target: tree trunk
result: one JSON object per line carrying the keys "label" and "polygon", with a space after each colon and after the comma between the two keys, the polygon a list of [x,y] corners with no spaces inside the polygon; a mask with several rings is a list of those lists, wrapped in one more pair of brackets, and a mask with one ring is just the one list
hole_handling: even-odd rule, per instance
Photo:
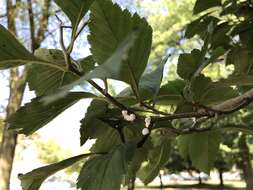
{"label": "tree trunk", "polygon": [[222,170],[218,170],[219,173],[220,185],[222,188],[224,186],[223,173],[223,171]]}
{"label": "tree trunk", "polygon": [[249,148],[246,141],[246,136],[244,135],[242,135],[239,140],[239,146],[241,158],[241,162],[240,164],[243,172],[243,176],[245,180],[246,184],[246,189],[249,190],[253,190],[253,172],[252,168],[251,159]]}
{"label": "tree trunk", "polygon": [[160,185],[160,189],[163,189],[164,186],[161,173],[159,173]]}
{"label": "tree trunk", "polygon": [[[10,188],[9,186],[12,167],[15,153],[15,149],[17,140],[17,133],[14,131],[8,131],[8,125],[9,124],[5,123],[3,131],[2,140],[0,151],[0,190],[9,190]],[[20,107],[22,100],[25,84],[22,76],[19,75],[19,70],[16,68],[10,70],[9,97],[8,104],[6,110],[6,116],[7,118],[12,114]],[[16,34],[15,20],[15,12],[14,7],[11,0],[7,0],[6,3],[7,11],[7,22],[9,31],[10,31],[14,34]]]}
{"label": "tree trunk", "polygon": [[135,183],[136,177],[132,177],[134,178],[131,178],[128,184],[127,189],[130,190],[134,190],[135,188]]}
{"label": "tree trunk", "polygon": [[198,172],[198,181],[199,183],[197,184],[202,185],[202,180],[200,171],[196,171]]}
{"label": "tree trunk", "polygon": [[[9,186],[12,167],[15,153],[15,149],[17,142],[17,133],[14,131],[8,131],[8,124],[5,124],[3,132],[2,141],[0,149],[0,190],[10,190]],[[15,113],[18,108],[20,107],[22,100],[25,87],[25,71],[20,74],[18,68],[10,69],[10,86],[9,84],[10,93],[8,103],[6,110],[6,117],[8,118],[11,114]],[[40,24],[38,28],[38,32],[35,36],[35,30],[34,17],[32,9],[32,2],[28,0],[28,9],[31,40],[31,50],[32,52],[39,47],[41,43],[45,38],[45,33],[47,30],[48,21],[49,17],[49,11],[51,3],[51,0],[44,0],[43,10],[42,15],[40,19]],[[9,31],[16,35],[16,25],[15,21],[16,17],[15,14],[17,5],[19,1],[16,1],[16,6],[14,6],[12,0],[6,0],[7,24]]]}
{"label": "tree trunk", "polygon": [[[15,149],[17,141],[17,133],[14,131],[10,131],[8,130],[8,126],[7,122],[4,126],[2,141],[0,152],[0,190],[9,190],[9,186],[12,167],[15,153]],[[18,71],[18,69],[11,69],[10,76],[10,93],[9,100],[6,112],[6,117],[8,117],[12,114],[20,107],[23,95],[23,93],[25,85],[23,81],[23,78],[19,76]]]}

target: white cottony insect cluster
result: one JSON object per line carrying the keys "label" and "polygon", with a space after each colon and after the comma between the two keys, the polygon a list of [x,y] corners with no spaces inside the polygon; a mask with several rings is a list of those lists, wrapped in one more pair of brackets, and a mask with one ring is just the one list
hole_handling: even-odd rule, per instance
{"label": "white cottony insect cluster", "polygon": [[151,116],[150,118],[149,116],[145,118],[145,126],[148,128],[150,126],[151,122]]}
{"label": "white cottony insect cluster", "polygon": [[149,134],[150,132],[150,130],[148,129],[151,123],[151,116],[150,118],[149,116],[145,118],[145,125],[146,129],[145,127],[142,131],[142,133],[144,136]]}
{"label": "white cottony insect cluster", "polygon": [[133,122],[136,118],[135,114],[133,114],[133,113],[129,115],[127,110],[123,110],[122,113],[123,118],[127,121],[129,121]]}
{"label": "white cottony insect cluster", "polygon": [[[128,114],[128,111],[126,110],[122,110],[122,114],[123,118],[127,121],[133,122],[136,118],[136,115],[132,113],[133,114]],[[144,136],[149,134],[150,132],[150,130],[148,129],[151,124],[151,116],[150,118],[149,116],[145,118],[145,127],[142,131],[142,133]]]}

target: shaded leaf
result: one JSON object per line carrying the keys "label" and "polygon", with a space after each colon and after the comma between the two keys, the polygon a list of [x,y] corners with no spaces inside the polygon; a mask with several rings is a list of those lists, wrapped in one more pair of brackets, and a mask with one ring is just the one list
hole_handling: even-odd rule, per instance
{"label": "shaded leaf", "polygon": [[[159,92],[161,83],[163,78],[163,75],[164,67],[168,59],[168,55],[167,57],[163,59],[163,60],[158,66],[155,70],[150,73],[143,75],[143,76],[140,81],[139,86],[139,90],[145,92],[140,93],[141,95],[147,91],[149,91],[146,93],[150,93],[153,97],[153,101],[154,103]],[[145,98],[148,95],[144,95]]]}
{"label": "shaded leaf", "polygon": [[195,49],[190,53],[181,54],[178,61],[177,70],[178,75],[182,78],[188,80],[190,80],[199,67],[201,63],[200,64],[201,55],[201,51],[197,49]]}
{"label": "shaded leaf", "polygon": [[134,150],[135,149],[132,144],[125,144],[115,147],[111,152],[106,155],[94,157],[87,161],[81,171],[78,180],[77,187],[83,190],[119,190],[124,176],[126,174],[128,165],[131,160],[133,156]]}
{"label": "shaded leaf", "polygon": [[91,5],[94,1],[95,0],[59,0],[55,0],[56,3],[63,11],[68,17],[70,20],[72,24],[73,30],[76,31],[80,22],[85,15],[88,11]]}
{"label": "shaded leaf", "polygon": [[48,104],[44,104],[41,98],[36,98],[34,100],[33,98],[31,102],[26,104],[19,109],[15,114],[11,115],[11,116],[7,121],[10,125],[10,129],[18,129],[19,133],[23,133],[24,134],[29,135],[36,131],[48,123],[60,114],[65,110],[74,104],[81,99],[86,98],[95,98],[96,96],[90,93],[80,92],[71,92],[66,96],[52,103]]}
{"label": "shaded leaf", "polygon": [[38,59],[34,56],[23,46],[20,43],[4,26],[0,25],[0,69],[6,69],[17,66],[22,65],[35,60],[38,61]]}
{"label": "shaded leaf", "polygon": [[232,85],[241,86],[246,86],[253,85],[253,76],[251,75],[232,75],[225,79],[222,79],[216,82],[215,85],[220,86],[234,86]]}
{"label": "shaded leaf", "polygon": [[[213,104],[217,104],[228,99],[238,96],[238,92],[234,89],[228,86],[224,86],[216,85],[218,83],[211,82],[213,81],[209,78],[202,75],[201,75],[195,79],[191,84],[191,90],[193,94],[193,97],[192,97],[194,101],[199,103],[203,105]],[[200,87],[201,85],[201,89]]]}
{"label": "shaded leaf", "polygon": [[137,14],[132,15],[126,10],[123,11],[118,5],[106,0],[98,0],[91,6],[91,21],[89,24],[89,26],[91,33],[88,38],[91,45],[91,51],[93,55],[95,60],[98,64],[102,64],[112,56],[112,55],[119,46],[133,31],[137,30],[139,34],[131,49],[122,64],[119,62],[113,65],[118,68],[114,73],[111,73],[111,78],[129,83],[132,87],[135,93],[139,92],[138,91],[138,83],[141,76],[146,66],[150,52],[152,40],[152,29],[144,18],[140,18]]}
{"label": "shaded leaf", "polygon": [[97,138],[101,135],[104,135],[108,129],[109,130],[110,130],[110,126],[106,123],[101,120],[100,121],[100,117],[104,116],[108,108],[108,103],[104,101],[98,100],[93,100],[88,108],[84,118],[85,119],[81,120],[80,134],[80,142],[82,146],[88,139],[93,139]]}
{"label": "shaded leaf", "polygon": [[[160,136],[157,138],[159,138],[155,144],[153,149],[149,152],[148,159],[148,161],[145,166],[145,162],[143,167],[138,171],[138,176],[143,183],[147,185],[149,183],[153,181],[155,177],[159,174],[160,169],[164,166],[165,166],[168,161],[170,152],[171,139],[170,139],[167,137]],[[156,138],[158,137],[153,137]]]}
{"label": "shaded leaf", "polygon": [[[54,92],[61,87],[70,83],[80,78],[80,77],[71,72],[67,71],[60,70],[56,68],[44,65],[33,64],[29,67],[28,71],[28,75],[27,79],[30,90],[35,90],[37,96],[40,96],[49,94]],[[63,67],[65,66],[65,62],[63,53],[61,50],[53,49],[39,49],[35,51],[35,55],[41,59],[61,66]],[[84,74],[84,72],[88,72],[94,68],[95,63],[91,56],[89,56],[81,60],[78,60],[76,64],[80,64],[80,69]]]}
{"label": "shaded leaf", "polygon": [[229,52],[226,59],[226,65],[228,65],[233,64],[235,68],[235,74],[248,74],[252,73],[252,64],[253,54],[253,50],[249,48],[235,47],[236,48],[232,48]]}
{"label": "shaded leaf", "polygon": [[204,39],[206,31],[208,25],[212,22],[215,26],[218,22],[220,20],[215,17],[207,15],[209,14],[204,14],[204,15],[188,24],[186,28],[185,35],[186,38],[191,38],[195,36],[195,35],[199,35],[202,39]]}
{"label": "shaded leaf", "polygon": [[46,166],[33,170],[30,172],[26,174],[19,174],[19,178],[21,181],[22,190],[39,190],[40,187],[44,180],[45,180],[50,176],[59,171],[66,168],[83,159],[86,157],[90,156],[92,154],[84,154],[82,155],[76,156],[59,162],[51,165]]}
{"label": "shaded leaf", "polygon": [[221,6],[221,0],[197,0],[195,4],[193,12],[195,13],[193,14],[197,14],[208,9],[213,8],[211,7]]}
{"label": "shaded leaf", "polygon": [[120,66],[122,62],[123,59],[128,55],[128,51],[131,47],[133,44],[136,38],[136,33],[134,32],[130,34],[116,50],[111,57],[106,60],[104,64],[100,65],[97,67],[92,71],[84,75],[84,76],[77,80],[67,85],[66,85],[59,89],[59,91],[45,98],[52,101],[56,100],[60,97],[61,97],[65,96],[68,92],[70,90],[75,86],[80,84],[84,82],[85,81],[95,78],[99,78],[103,79],[108,78],[115,78],[113,77],[118,76],[120,70],[121,72],[121,68]]}
{"label": "shaded leaf", "polygon": [[221,141],[221,135],[219,131],[207,131],[209,132],[195,133],[187,135],[183,135],[179,136],[177,140],[180,153],[185,158],[189,157],[191,159],[192,163],[193,166],[203,172],[208,173],[212,168],[218,152],[220,143]]}

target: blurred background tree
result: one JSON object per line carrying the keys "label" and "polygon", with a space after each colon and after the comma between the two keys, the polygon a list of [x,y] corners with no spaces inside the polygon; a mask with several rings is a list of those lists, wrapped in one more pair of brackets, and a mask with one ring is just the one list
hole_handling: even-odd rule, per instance
{"label": "blurred background tree", "polygon": [[[48,25],[50,16],[55,10],[51,9],[52,0],[34,0],[36,1],[26,0],[17,1],[9,0],[0,0],[1,8],[5,8],[5,13],[1,15],[1,24],[5,25],[12,33],[22,40],[25,46],[33,52],[40,47],[42,43],[50,34]],[[15,153],[15,149],[17,144],[17,133],[12,131],[8,131],[8,125],[4,124],[2,137],[0,149],[0,190],[9,190],[10,179],[13,162]],[[6,106],[5,113],[5,117],[7,118],[19,108],[22,102],[24,91],[26,86],[25,82],[26,72],[26,68],[15,68],[10,70],[10,72],[4,72],[4,73],[9,81],[9,95],[8,102],[3,106]]]}

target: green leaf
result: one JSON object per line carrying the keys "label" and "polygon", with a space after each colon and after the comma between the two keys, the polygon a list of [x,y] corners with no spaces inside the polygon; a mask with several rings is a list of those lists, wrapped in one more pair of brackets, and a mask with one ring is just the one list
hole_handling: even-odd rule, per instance
{"label": "green leaf", "polygon": [[191,78],[197,70],[201,63],[200,64],[201,55],[201,51],[197,49],[195,49],[190,53],[181,54],[178,61],[177,70],[178,75],[182,78],[188,80],[192,79]]}
{"label": "green leaf", "polygon": [[228,48],[231,41],[230,37],[228,36],[228,32],[230,31],[232,26],[231,26],[229,22],[224,22],[226,23],[222,23],[216,26],[212,37],[211,46],[212,49],[216,48],[220,46],[221,47]]}
{"label": "green leaf", "polygon": [[76,156],[59,162],[54,164],[42,167],[34,170],[26,174],[19,174],[19,178],[21,181],[22,190],[39,190],[40,187],[43,182],[44,181],[50,176],[59,171],[66,168],[83,159],[86,157],[91,156],[91,154],[84,154],[82,155]]}
{"label": "green leaf", "polygon": [[189,157],[191,160],[194,167],[206,173],[209,173],[213,166],[213,164],[216,158],[221,140],[221,135],[219,131],[207,131],[209,132],[195,133],[187,135],[183,135],[179,136],[177,140],[180,153],[185,158]]}
{"label": "green leaf", "polygon": [[91,45],[91,51],[93,55],[95,60],[98,64],[102,64],[112,56],[115,51],[119,46],[126,38],[133,31],[137,30],[140,34],[137,38],[128,55],[123,63],[119,62],[114,64],[113,67],[117,67],[115,73],[111,73],[113,79],[120,80],[129,83],[132,87],[134,92],[137,93],[138,91],[138,82],[146,67],[146,66],[150,52],[152,40],[152,29],[144,18],[140,18],[137,14],[132,15],[126,10],[122,11],[120,7],[116,4],[114,4],[110,1],[106,0],[98,0],[94,2],[91,8],[91,21],[89,24],[89,26],[91,33],[88,38]]}
{"label": "green leaf", "polygon": [[106,123],[101,120],[100,121],[100,117],[104,116],[108,108],[108,103],[104,101],[98,100],[93,100],[88,108],[84,118],[85,119],[81,120],[80,134],[80,142],[82,146],[88,139],[93,139],[98,138],[102,133],[102,135],[105,134],[106,130],[110,130],[110,126]]}
{"label": "green leaf", "polygon": [[135,149],[134,157],[133,158],[129,165],[126,177],[125,178],[125,184],[128,185],[133,178],[136,178],[136,174],[137,172],[140,168],[143,162],[143,161],[147,160],[149,151],[151,147],[151,146],[144,145],[147,147],[143,147]]}
{"label": "green leaf", "polygon": [[199,18],[193,21],[187,25],[185,33],[185,37],[187,38],[191,38],[195,36],[195,35],[199,35],[203,40],[205,38],[206,30],[208,26],[211,22],[215,24],[217,24],[219,20],[215,17],[211,16],[210,17],[208,13],[206,14],[205,14]]}
{"label": "green leaf", "polygon": [[[155,69],[151,72],[143,75],[140,80],[139,85],[139,92],[142,101],[153,98],[153,102],[154,102],[159,92],[159,91],[163,76],[164,67],[167,61],[168,57],[167,55],[167,57],[163,59],[161,63],[158,65],[156,69]],[[131,88],[129,87],[126,88],[118,94],[119,97],[132,96],[134,99],[134,94]]]}
{"label": "green leaf", "polygon": [[[155,70],[150,73],[143,75],[143,76],[140,81],[139,86],[140,91],[145,91],[139,94],[142,94],[147,91],[149,91],[146,93],[150,93],[153,97],[153,101],[154,103],[159,92],[161,83],[163,78],[163,75],[164,67],[168,59],[168,55],[167,57],[163,59],[163,60],[158,66]],[[146,97],[147,95],[143,96]]]}
{"label": "green leaf", "polygon": [[[217,104],[228,99],[238,96],[238,92],[234,89],[228,86],[221,86],[216,84],[218,83],[211,82],[213,81],[209,78],[202,75],[201,75],[195,79],[191,84],[191,88],[190,88],[193,94],[193,97],[192,97],[194,101],[199,103],[203,105]],[[201,88],[198,87],[202,86],[201,87]]]}
{"label": "green leaf", "polygon": [[[163,105],[176,105],[182,98],[182,93],[185,86],[185,81],[177,79],[177,80],[172,81],[168,81],[165,85],[161,86],[161,87],[157,96],[156,100],[156,104]],[[127,88],[120,92],[120,93],[118,97],[119,100],[124,103],[136,104],[138,103],[133,95],[132,91],[128,88]],[[152,95],[147,93],[145,94],[146,96],[142,99],[145,100],[152,100]]]}
{"label": "green leaf", "polygon": [[68,17],[70,20],[72,24],[73,31],[76,31],[80,22],[85,15],[88,11],[94,0],[59,0],[55,0],[56,3],[63,11]]}
{"label": "green leaf", "polygon": [[14,67],[33,61],[38,59],[34,56],[26,49],[20,43],[4,26],[0,25],[0,69],[7,69],[13,67]]}
{"label": "green leaf", "polygon": [[28,103],[23,106],[14,114],[6,121],[10,124],[10,129],[18,129],[20,133],[24,134],[29,135],[36,131],[48,123],[65,110],[77,102],[81,99],[86,98],[95,98],[96,96],[90,93],[80,92],[71,92],[66,96],[52,103],[48,104],[44,104],[42,100],[42,98],[37,98],[33,99],[30,103]]}
{"label": "green leaf", "polygon": [[84,75],[84,76],[77,80],[71,83],[60,88],[58,92],[48,96],[48,97],[45,98],[51,100],[56,100],[57,98],[65,96],[68,92],[70,90],[75,86],[80,84],[84,82],[85,81],[95,78],[105,79],[106,78],[116,78],[119,76],[119,72],[121,72],[121,65],[123,60],[128,54],[128,52],[131,47],[136,39],[136,33],[132,32],[120,45],[112,55],[112,56],[107,59],[104,64],[100,65],[97,67],[92,71]]}
{"label": "green leaf", "polygon": [[[222,126],[221,130],[222,128],[225,132],[230,131],[241,132],[249,135],[253,135],[253,129],[252,125],[242,125],[232,124],[228,124],[224,126]],[[252,120],[252,116],[251,114],[250,121]]]}
{"label": "green leaf", "polygon": [[253,85],[253,76],[251,75],[232,75],[225,79],[222,79],[216,82],[215,85],[218,86],[234,86],[232,85],[241,86],[248,86]]}
{"label": "green leaf", "polygon": [[86,162],[79,175],[78,180],[77,187],[83,190],[119,190],[124,176],[126,174],[128,165],[132,158],[135,148],[132,144],[124,144],[114,148],[111,152],[106,155],[98,156],[92,158]]}
{"label": "green leaf", "polygon": [[178,103],[182,98],[182,93],[185,86],[185,82],[182,80],[177,79],[177,80],[172,81],[168,81],[166,84],[161,87],[159,93],[157,97],[157,103],[163,105],[163,104],[168,105],[174,105],[178,104]]}
{"label": "green leaf", "polygon": [[[93,125],[92,125],[94,131],[96,130],[96,132],[95,132],[97,136],[95,137],[97,138],[95,143],[93,145],[90,150],[92,152],[107,152],[111,150],[114,147],[122,143],[118,132],[117,130],[112,128],[108,126],[103,130],[97,131],[99,130],[97,126]],[[109,139],[111,140],[108,140]]]}
{"label": "green leaf", "polygon": [[212,52],[209,60],[207,61],[210,63],[211,63],[215,62],[218,58],[222,56],[226,53],[225,49],[221,47],[219,47],[215,48]]}
{"label": "green leaf", "polygon": [[[54,92],[58,89],[63,86],[71,83],[76,80],[80,78],[80,77],[71,72],[67,71],[60,70],[54,67],[52,67],[45,65],[31,64],[28,70],[27,79],[30,90],[35,90],[37,96],[40,96],[50,94]],[[35,55],[42,60],[47,61],[60,66],[65,67],[65,62],[63,53],[61,50],[53,49],[39,49],[35,51]],[[76,64],[80,64],[79,69],[83,72],[88,72],[92,69],[94,68],[95,63],[91,56],[89,56],[79,61],[78,60]]]}
{"label": "green leaf", "polygon": [[221,6],[221,0],[197,0],[195,4],[193,12],[195,13],[193,14],[197,14],[213,7],[220,6]]}
{"label": "green leaf", "polygon": [[154,149],[151,151],[150,152],[148,156],[149,157],[148,161],[138,172],[138,176],[142,182],[146,185],[154,180],[154,178],[158,175],[161,168],[167,163],[169,159],[171,140],[170,138],[161,136],[157,137],[157,136],[153,138],[158,138],[158,139],[154,146]]}
{"label": "green leaf", "polygon": [[252,64],[253,54],[253,50],[249,48],[235,47],[236,48],[232,48],[228,54],[226,60],[226,64],[228,65],[233,64],[235,68],[234,70],[235,74],[248,74],[252,73]]}

